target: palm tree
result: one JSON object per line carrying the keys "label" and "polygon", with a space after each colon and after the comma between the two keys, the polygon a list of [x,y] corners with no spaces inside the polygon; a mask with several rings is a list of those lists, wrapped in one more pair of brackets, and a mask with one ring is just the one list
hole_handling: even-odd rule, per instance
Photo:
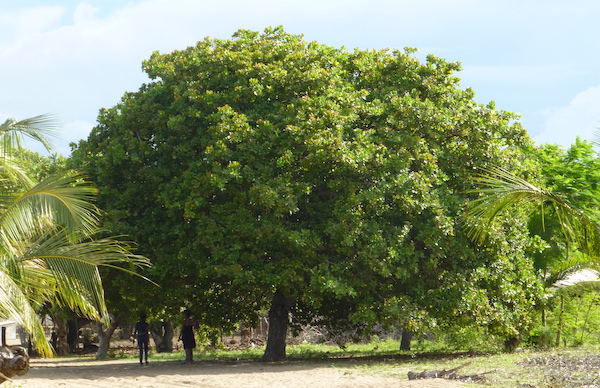
{"label": "palm tree", "polygon": [[[564,197],[538,187],[527,181],[518,177],[499,167],[493,167],[474,177],[474,181],[480,188],[471,191],[484,195],[472,203],[471,207],[466,214],[469,235],[477,242],[481,243],[485,240],[490,226],[495,218],[513,206],[540,206],[539,216],[544,229],[544,214],[552,214],[562,234],[566,248],[565,256],[559,260],[546,260],[539,269],[543,271],[543,282],[547,290],[560,296],[561,300],[561,309],[564,309],[564,290],[578,285],[560,285],[566,278],[583,269],[598,269],[600,254],[600,227],[593,218],[574,206]],[[562,326],[562,313],[556,342],[560,342]],[[574,248],[584,254],[575,256],[569,252]],[[545,308],[542,312],[543,323],[545,326]],[[544,207],[550,207],[551,212],[546,212]],[[586,287],[590,289],[590,282],[586,282]]]}
{"label": "palm tree", "polygon": [[567,245],[575,245],[578,250],[594,258],[600,257],[600,227],[593,218],[573,205],[564,197],[538,187],[527,181],[499,167],[494,167],[484,171],[473,178],[474,183],[481,187],[470,191],[484,195],[472,202],[472,205],[466,214],[468,234],[476,241],[480,243],[486,238],[490,226],[495,218],[508,209],[516,205],[536,205],[542,207],[542,223],[544,223],[543,215],[545,206],[551,207],[565,239]]}
{"label": "palm tree", "polygon": [[81,315],[91,319],[108,323],[109,317],[107,312],[99,270],[100,266],[116,266],[125,263],[140,267],[149,265],[148,259],[132,254],[128,245],[112,238],[94,240],[99,231],[99,211],[93,204],[97,190],[77,172],[67,172],[59,176],[51,176],[38,183],[34,182],[19,167],[18,160],[14,159],[15,151],[21,148],[21,136],[27,136],[40,142],[50,149],[49,137],[54,134],[56,126],[55,121],[51,116],[43,115],[22,121],[8,120],[0,126],[0,316],[13,319],[28,332],[42,355],[51,355],[53,351],[46,338],[37,312],[45,303],[68,308]]}

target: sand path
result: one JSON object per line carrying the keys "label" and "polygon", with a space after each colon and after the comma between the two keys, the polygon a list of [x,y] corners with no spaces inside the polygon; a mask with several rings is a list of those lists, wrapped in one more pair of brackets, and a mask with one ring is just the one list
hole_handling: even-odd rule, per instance
{"label": "sand path", "polygon": [[198,362],[191,365],[183,365],[178,362],[152,362],[147,366],[140,367],[137,363],[130,360],[59,362],[52,360],[32,360],[30,370],[26,375],[14,378],[12,383],[2,384],[3,388],[17,387],[22,388],[156,388],[179,387],[229,388],[233,387],[252,388],[274,387],[295,388],[378,388],[385,387],[414,388],[457,388],[466,386],[458,382],[439,379],[419,380],[408,381],[403,373],[401,378],[377,375],[374,371],[356,369],[350,364],[338,364],[334,366],[324,363],[299,363],[265,364],[257,362],[240,362],[232,363]]}

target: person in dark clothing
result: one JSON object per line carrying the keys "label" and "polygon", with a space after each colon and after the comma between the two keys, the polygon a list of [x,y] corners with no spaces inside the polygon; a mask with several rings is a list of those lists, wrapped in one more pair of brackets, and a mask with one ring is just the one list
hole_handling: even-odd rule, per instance
{"label": "person in dark clothing", "polygon": [[51,344],[54,350],[56,351],[57,349],[58,336],[56,331],[53,328],[51,335]]}
{"label": "person in dark clothing", "polygon": [[186,358],[184,364],[191,364],[193,361],[193,350],[196,346],[195,336],[194,329],[196,325],[190,310],[183,311],[184,318],[179,339],[183,342],[183,346],[186,354]]}
{"label": "person in dark clothing", "polygon": [[140,314],[139,321],[135,325],[133,336],[135,338],[137,334],[137,339],[139,351],[139,358],[140,366],[144,365],[143,364],[143,355],[145,358],[145,362],[148,366],[148,356],[149,334],[149,325],[146,321],[146,314]]}

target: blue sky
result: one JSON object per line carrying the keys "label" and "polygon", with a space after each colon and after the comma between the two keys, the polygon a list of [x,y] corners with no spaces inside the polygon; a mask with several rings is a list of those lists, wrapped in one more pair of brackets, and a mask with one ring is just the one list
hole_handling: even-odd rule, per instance
{"label": "blue sky", "polygon": [[552,0],[304,0],[160,0],[16,1],[0,0],[0,121],[9,117],[22,118],[50,112],[59,116],[63,126],[63,135],[56,141],[57,151],[65,155],[70,153],[69,143],[85,138],[95,123],[99,109],[115,106],[126,91],[135,91],[147,80],[141,69],[141,62],[154,51],[168,52],[187,47],[206,37],[228,39],[239,28],[263,31],[265,27],[281,25],[290,33],[304,34],[306,40],[351,49],[418,48],[417,58],[430,54],[462,63],[461,87],[473,87],[479,103],[496,102],[498,108],[522,114],[521,123],[537,143],[555,143],[568,147],[578,137],[595,141],[600,124],[600,3],[589,0],[556,1]]}

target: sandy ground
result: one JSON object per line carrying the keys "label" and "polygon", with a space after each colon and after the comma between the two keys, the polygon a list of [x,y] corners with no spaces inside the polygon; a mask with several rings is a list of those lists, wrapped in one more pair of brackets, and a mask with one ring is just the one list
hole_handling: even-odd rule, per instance
{"label": "sandy ground", "polygon": [[467,386],[458,382],[440,379],[408,380],[403,372],[402,378],[377,375],[375,371],[352,368],[352,364],[338,364],[334,366],[317,363],[313,364],[288,362],[280,364],[265,364],[257,362],[224,363],[198,362],[191,365],[183,365],[179,362],[157,362],[141,367],[131,360],[59,362],[52,360],[32,360],[29,372],[23,376],[14,377],[13,381],[3,384],[1,388],[94,388],[98,387],[119,388],[157,388],[180,387],[227,388],[233,387],[256,388],[270,387],[299,388],[375,388],[388,387],[411,388],[457,388]]}

